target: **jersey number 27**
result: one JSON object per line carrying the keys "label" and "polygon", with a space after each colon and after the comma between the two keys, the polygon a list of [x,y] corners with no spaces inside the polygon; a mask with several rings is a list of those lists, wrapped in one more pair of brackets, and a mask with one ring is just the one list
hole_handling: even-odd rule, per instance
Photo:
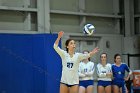
{"label": "jersey number 27", "polygon": [[73,63],[69,63],[68,61],[67,66],[68,68],[72,68],[73,67]]}

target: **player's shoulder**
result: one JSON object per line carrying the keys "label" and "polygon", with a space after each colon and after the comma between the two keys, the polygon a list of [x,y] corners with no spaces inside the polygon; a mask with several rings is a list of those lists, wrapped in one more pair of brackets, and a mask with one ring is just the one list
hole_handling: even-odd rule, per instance
{"label": "player's shoulder", "polygon": [[62,50],[62,51],[66,57],[67,55],[68,57],[68,52],[66,50]]}
{"label": "player's shoulder", "polygon": [[81,65],[85,64],[81,61],[80,64]]}
{"label": "player's shoulder", "polygon": [[121,63],[122,66],[127,66],[127,64],[125,63]]}
{"label": "player's shoulder", "polygon": [[83,55],[83,53],[77,52],[75,52],[74,55],[76,56]]}
{"label": "player's shoulder", "polygon": [[116,66],[114,62],[113,64],[110,65],[112,66]]}
{"label": "player's shoulder", "polygon": [[98,62],[97,67],[101,67],[102,66],[100,62],[99,64]]}
{"label": "player's shoulder", "polygon": [[110,64],[112,63],[107,63],[108,66],[112,65]]}
{"label": "player's shoulder", "polygon": [[127,64],[122,62],[122,63],[120,64],[125,65]]}
{"label": "player's shoulder", "polygon": [[88,66],[94,66],[94,62],[90,61],[88,62]]}
{"label": "player's shoulder", "polygon": [[90,61],[89,60],[88,64],[94,64],[94,62]]}
{"label": "player's shoulder", "polygon": [[73,56],[75,57],[79,57],[77,56],[82,55],[82,53],[76,52],[75,52]]}
{"label": "player's shoulder", "polygon": [[111,67],[112,66],[111,63],[107,63],[106,66]]}

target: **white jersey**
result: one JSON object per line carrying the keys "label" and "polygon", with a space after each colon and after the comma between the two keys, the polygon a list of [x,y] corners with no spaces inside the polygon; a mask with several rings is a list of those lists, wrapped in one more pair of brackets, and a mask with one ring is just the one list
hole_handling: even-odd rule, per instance
{"label": "white jersey", "polygon": [[79,84],[79,79],[78,70],[80,61],[89,57],[91,56],[89,54],[77,53],[74,54],[73,57],[69,57],[71,56],[67,53],[68,52],[61,49],[56,45],[54,43],[54,48],[55,50],[60,56],[62,60],[62,70],[61,83],[64,83],[70,85]]}
{"label": "white jersey", "polygon": [[90,61],[86,63],[82,62],[80,63],[79,68],[79,78],[81,81],[84,80],[93,80],[93,76],[95,68],[94,65],[94,63]]}
{"label": "white jersey", "polygon": [[113,80],[111,78],[106,76],[106,73],[108,73],[112,72],[111,66],[112,65],[108,63],[104,66],[100,63],[98,63],[97,68],[98,80],[109,81]]}

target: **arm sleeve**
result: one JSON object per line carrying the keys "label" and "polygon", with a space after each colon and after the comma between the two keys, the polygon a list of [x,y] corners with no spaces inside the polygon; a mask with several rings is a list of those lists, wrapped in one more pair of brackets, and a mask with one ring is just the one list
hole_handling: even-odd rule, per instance
{"label": "arm sleeve", "polygon": [[102,73],[101,70],[100,66],[98,64],[97,67],[97,73],[98,77],[102,78],[105,77],[106,77],[106,73]]}
{"label": "arm sleeve", "polygon": [[79,53],[78,59],[81,61],[81,60],[86,59],[90,57],[90,54],[85,54]]}
{"label": "arm sleeve", "polygon": [[62,57],[64,56],[64,50],[60,49],[60,47],[55,44],[53,45],[55,46],[53,46],[56,52]]}
{"label": "arm sleeve", "polygon": [[125,68],[128,73],[129,71],[129,74],[132,74],[132,72],[129,67],[125,64]]}
{"label": "arm sleeve", "polygon": [[79,73],[79,77],[83,77],[81,78],[85,77],[85,74]]}

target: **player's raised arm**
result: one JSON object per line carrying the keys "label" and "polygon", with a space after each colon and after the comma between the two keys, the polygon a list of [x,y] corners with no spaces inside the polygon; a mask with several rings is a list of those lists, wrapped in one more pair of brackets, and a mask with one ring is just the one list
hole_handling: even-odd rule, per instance
{"label": "player's raised arm", "polygon": [[58,36],[54,44],[57,46],[58,46],[60,40],[64,33],[65,32],[61,31],[59,33],[58,31]]}
{"label": "player's raised arm", "polygon": [[58,31],[58,36],[55,42],[53,48],[54,46],[55,51],[62,57],[64,56],[64,50],[60,49],[58,45],[60,40],[64,33],[65,32],[61,31],[59,33]]}
{"label": "player's raised arm", "polygon": [[95,48],[89,53],[90,55],[90,57],[97,53],[99,50],[99,48],[97,47]]}

